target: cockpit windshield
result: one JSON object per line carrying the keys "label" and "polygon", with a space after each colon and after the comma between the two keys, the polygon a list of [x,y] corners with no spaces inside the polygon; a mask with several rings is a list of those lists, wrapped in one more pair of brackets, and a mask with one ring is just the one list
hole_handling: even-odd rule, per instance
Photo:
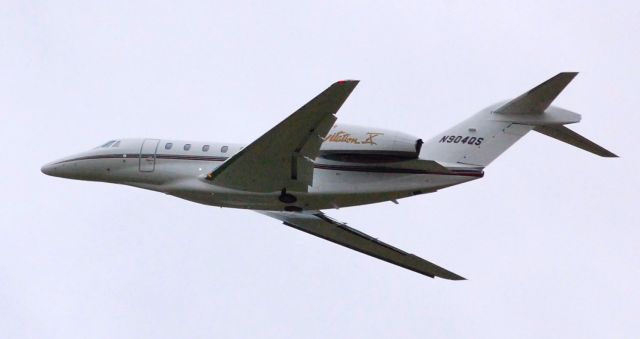
{"label": "cockpit windshield", "polygon": [[120,140],[111,140],[95,148],[103,148],[114,147],[118,147],[120,143]]}

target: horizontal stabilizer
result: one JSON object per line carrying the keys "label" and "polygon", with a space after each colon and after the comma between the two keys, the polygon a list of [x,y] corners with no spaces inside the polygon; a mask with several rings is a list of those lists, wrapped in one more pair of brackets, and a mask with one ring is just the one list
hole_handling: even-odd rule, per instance
{"label": "horizontal stabilizer", "polygon": [[618,157],[618,156],[584,137],[568,128],[561,125],[550,125],[548,126],[538,126],[534,128],[535,131],[582,149],[603,157]]}
{"label": "horizontal stabilizer", "polygon": [[508,102],[497,109],[492,113],[503,114],[542,114],[578,73],[576,72],[562,72],[516,98]]}

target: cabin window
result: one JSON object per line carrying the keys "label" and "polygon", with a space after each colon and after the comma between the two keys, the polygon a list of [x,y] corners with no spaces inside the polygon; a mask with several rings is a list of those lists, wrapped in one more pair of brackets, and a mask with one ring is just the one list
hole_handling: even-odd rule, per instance
{"label": "cabin window", "polygon": [[189,151],[191,147],[191,144],[185,144],[183,148],[185,152],[186,151]]}
{"label": "cabin window", "polygon": [[224,153],[226,153],[228,150],[228,146],[222,146],[221,148],[221,152]]}
{"label": "cabin window", "polygon": [[165,149],[168,150],[170,150],[172,148],[173,144],[171,143],[166,143],[165,145]]}
{"label": "cabin window", "polygon": [[118,141],[117,141],[110,146],[112,147],[119,147],[121,142],[119,139]]}
{"label": "cabin window", "polygon": [[210,148],[210,147],[209,145],[205,145],[202,147],[202,151],[204,152],[208,152]]}

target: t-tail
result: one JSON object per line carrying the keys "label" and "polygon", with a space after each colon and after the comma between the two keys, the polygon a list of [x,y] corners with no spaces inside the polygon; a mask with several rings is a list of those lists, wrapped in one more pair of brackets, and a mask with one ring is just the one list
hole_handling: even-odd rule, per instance
{"label": "t-tail", "polygon": [[617,157],[616,155],[563,125],[579,122],[581,118],[579,114],[551,105],[554,100],[577,74],[576,72],[562,72],[511,101],[495,104],[479,112],[450,129],[423,144],[419,158],[434,160],[448,167],[477,167],[484,168],[527,133],[533,130],[600,156],[607,157]]}

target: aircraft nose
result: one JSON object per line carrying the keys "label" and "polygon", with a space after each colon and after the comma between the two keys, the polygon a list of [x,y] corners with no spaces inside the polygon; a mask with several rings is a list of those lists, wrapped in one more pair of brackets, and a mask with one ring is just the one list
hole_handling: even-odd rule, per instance
{"label": "aircraft nose", "polygon": [[41,172],[44,174],[48,175],[53,176],[55,171],[55,166],[50,163],[46,164],[41,167]]}

